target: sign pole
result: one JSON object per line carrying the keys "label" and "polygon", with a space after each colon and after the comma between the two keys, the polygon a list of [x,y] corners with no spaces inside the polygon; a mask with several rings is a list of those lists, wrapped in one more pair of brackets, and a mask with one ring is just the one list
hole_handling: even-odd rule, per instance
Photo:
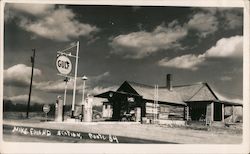
{"label": "sign pole", "polygon": [[43,107],[43,111],[45,112],[45,120],[47,123],[48,119],[48,113],[50,110],[50,106],[47,104],[46,103]]}
{"label": "sign pole", "polygon": [[76,58],[75,69],[74,84],[73,94],[72,105],[72,112],[71,116],[73,119],[74,115],[75,102],[76,88],[76,84],[77,74],[78,60],[79,46],[79,41],[77,41],[77,45]]}
{"label": "sign pole", "polygon": [[69,80],[67,76],[64,81],[65,81],[65,85],[64,98],[64,102],[63,104],[65,107],[66,103],[66,99],[67,93],[66,95],[67,91],[67,83]]}
{"label": "sign pole", "polygon": [[48,121],[47,118],[48,120],[47,116],[48,117],[46,112],[46,122]]}
{"label": "sign pole", "polygon": [[65,87],[64,96],[63,109],[63,121],[64,119],[65,111],[66,103],[67,89],[67,83],[69,80],[69,79],[67,76],[64,81],[65,81]]}

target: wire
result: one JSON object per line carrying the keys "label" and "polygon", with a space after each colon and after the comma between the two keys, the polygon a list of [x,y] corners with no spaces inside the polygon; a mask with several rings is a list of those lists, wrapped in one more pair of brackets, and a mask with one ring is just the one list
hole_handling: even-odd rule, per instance
{"label": "wire", "polygon": [[58,50],[61,52],[65,52],[75,47],[77,47],[77,44],[73,44],[75,45],[71,45],[70,47],[66,47],[62,50]]}

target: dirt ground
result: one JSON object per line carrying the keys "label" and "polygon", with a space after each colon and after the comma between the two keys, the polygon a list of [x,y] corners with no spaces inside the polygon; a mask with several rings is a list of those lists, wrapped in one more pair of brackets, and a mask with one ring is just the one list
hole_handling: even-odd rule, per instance
{"label": "dirt ground", "polygon": [[3,121],[4,126],[5,125],[22,126],[43,128],[52,129],[58,129],[75,131],[84,132],[98,133],[105,134],[110,134],[118,136],[130,137],[133,138],[154,140],[171,142],[175,143],[192,144],[240,144],[242,141],[242,129],[240,125],[232,127],[218,127],[196,126],[176,126],[162,125],[142,124],[136,123],[116,122],[112,123],[98,122],[89,123],[75,122],[52,122],[54,121],[46,122],[39,122],[41,121],[36,119],[20,120],[12,120],[8,119]]}

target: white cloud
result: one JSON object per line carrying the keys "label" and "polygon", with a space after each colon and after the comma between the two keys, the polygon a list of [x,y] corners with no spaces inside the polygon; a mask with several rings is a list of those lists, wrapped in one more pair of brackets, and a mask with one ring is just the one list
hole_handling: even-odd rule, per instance
{"label": "white cloud", "polygon": [[212,34],[217,31],[220,27],[224,29],[234,29],[242,27],[243,23],[243,20],[242,9],[238,8],[226,7],[217,8],[206,7],[202,8],[197,8],[193,10],[200,10],[195,14],[191,17],[191,18],[186,24],[187,28],[196,30],[200,33],[197,34],[202,38],[204,38],[208,36],[206,35]]}
{"label": "white cloud", "polygon": [[[16,95],[18,96],[6,97],[5,98],[10,100],[15,103],[27,103],[28,101],[28,95]],[[45,103],[45,101],[39,97],[37,96],[32,95],[31,98],[31,102],[38,103]]]}
{"label": "white cloud", "polygon": [[[19,26],[25,30],[29,32],[31,32],[38,36],[40,36],[49,39],[60,41],[68,41],[73,38],[77,38],[81,36],[85,36],[88,37],[94,32],[98,31],[99,29],[95,26],[86,23],[82,23],[75,19],[75,13],[71,10],[64,7],[55,7],[55,5],[35,4],[14,4],[9,6],[9,8],[13,9],[17,12],[16,14],[16,18],[17,16],[20,21]],[[31,15],[36,18],[29,19],[29,17],[27,16],[22,15],[22,13],[26,13]]]}
{"label": "white cloud", "polygon": [[183,27],[179,26],[177,21],[174,21],[167,26],[163,25],[158,26],[151,32],[142,31],[134,32],[127,34],[117,36],[113,38],[111,43],[109,44],[115,49],[111,52],[117,54],[124,55],[125,58],[130,58],[137,59],[145,57],[161,49],[168,49],[179,46],[181,45],[177,43],[180,39],[184,38],[187,34],[187,30]]}
{"label": "white cloud", "polygon": [[[65,89],[65,83],[62,78],[61,80],[51,81],[40,82],[36,84],[35,83],[35,87],[36,89],[48,92],[57,93],[63,93]],[[72,80],[68,82],[67,85],[67,89],[68,91],[72,91],[73,89],[73,80]],[[77,88],[80,89],[80,87]]]}
{"label": "white cloud", "polygon": [[108,72],[105,72],[99,75],[90,77],[91,82],[97,82],[106,78],[110,76],[110,72],[106,71]]}
{"label": "white cloud", "polygon": [[200,36],[204,38],[205,37],[209,34],[214,33],[216,30],[217,32],[219,22],[218,21],[216,17],[212,14],[208,13],[198,13],[194,15],[193,16],[189,21],[188,20],[187,27],[190,29],[194,29],[199,31],[200,32]]}
{"label": "white cloud", "polygon": [[177,57],[176,57],[172,59],[165,58],[159,61],[158,63],[160,66],[171,67],[183,69],[188,69],[193,70],[193,71],[198,69],[198,67],[197,66],[201,64],[203,61],[204,63],[205,58],[201,55],[197,56],[193,54],[186,54],[188,55],[184,55]]}
{"label": "white cloud", "polygon": [[[32,68],[23,64],[17,64],[5,70],[4,71],[4,84],[8,85],[17,86],[26,86],[30,84],[31,70]],[[34,68],[34,72],[33,73],[34,77],[36,76],[40,76],[42,73],[40,69]]]}
{"label": "white cloud", "polygon": [[203,12],[208,13],[215,15],[218,10],[218,8],[212,7],[202,7],[198,8],[198,10],[202,10]]}
{"label": "white cloud", "polygon": [[227,38],[223,38],[217,41],[216,45],[212,47],[205,52],[205,56],[208,57],[242,57],[243,51],[243,37],[241,36],[232,36],[234,37]]}
{"label": "white cloud", "polygon": [[117,90],[118,87],[117,86],[107,87],[102,87],[99,86],[89,89],[88,93],[92,95],[94,95],[98,94],[112,90],[113,91]]}
{"label": "white cloud", "polygon": [[205,11],[206,13],[210,13],[212,15],[216,16],[220,21],[225,29],[235,29],[241,27],[242,27],[243,23],[243,19],[242,10],[244,9],[232,7],[224,7],[222,8],[202,8],[201,10]]}
{"label": "white cloud", "polygon": [[55,8],[55,5],[51,4],[32,4],[18,3],[15,3],[6,5],[8,8],[6,9],[10,8],[14,9],[20,12],[23,12],[34,15],[42,15],[46,14],[51,11]]}
{"label": "white cloud", "polygon": [[[65,82],[63,78],[62,79],[51,81],[46,81],[37,83],[34,85],[37,90],[40,90],[46,92],[52,93],[63,94],[65,90]],[[77,77],[76,84],[76,93],[81,94],[82,94],[82,90],[83,82],[81,79],[81,77]],[[73,94],[74,85],[74,81],[75,80],[71,79],[67,82],[67,94]],[[86,81],[86,89],[87,87],[88,81],[87,83]]]}
{"label": "white cloud", "polygon": [[[158,65],[167,67],[171,67],[184,69],[197,70],[199,65],[203,63],[206,60],[212,57],[216,57],[221,58],[221,57],[234,58],[242,58],[243,50],[243,37],[241,36],[232,36],[234,37],[227,38],[223,38],[217,41],[216,45],[207,50],[205,53],[197,55],[192,54],[188,54],[176,57],[169,59],[168,57],[161,59],[158,63]],[[229,78],[223,78],[220,80],[229,80]]]}
{"label": "white cloud", "polygon": [[[53,81],[43,82],[36,84],[35,88],[39,90],[51,93],[54,93],[63,94],[65,89],[65,82],[64,82],[61,80],[56,80],[58,81]],[[111,90],[117,90],[118,87],[117,86],[105,87],[97,86],[92,88],[92,86],[88,86],[88,82],[86,83],[85,96],[86,98],[88,93],[91,97],[92,96]],[[76,96],[77,95],[81,95],[82,97],[82,82],[81,78],[77,78]],[[67,95],[72,95],[73,93],[73,81],[72,79],[69,83],[68,81],[67,91]],[[93,100],[92,105],[95,105],[100,106],[105,99],[101,98],[95,98],[94,96]],[[81,99],[76,103],[77,104],[81,104]],[[97,77],[97,78],[103,75],[103,74]],[[106,74],[108,73],[104,73],[104,75]],[[89,83],[90,85],[93,83]]]}
{"label": "white cloud", "polygon": [[230,7],[220,7],[218,8],[204,8],[201,10],[205,11],[210,14],[216,16],[219,21],[220,21],[220,25],[222,25],[224,29],[233,29],[242,28],[243,24],[243,10],[242,8]]}
{"label": "white cloud", "polygon": [[20,26],[26,30],[34,33],[40,36],[51,39],[61,41],[67,41],[71,39],[69,38],[76,38],[80,36],[86,36],[90,35],[90,33],[98,30],[98,28],[89,24],[80,23],[80,22],[74,19],[76,15],[70,10],[62,7],[60,8],[55,10],[48,15],[34,22],[35,21],[27,20],[22,20]]}
{"label": "white cloud", "polygon": [[[58,80],[53,81],[49,81],[41,82],[37,83],[34,85],[36,89],[47,92],[58,93],[64,93],[65,87],[65,83],[62,78]],[[108,77],[110,74],[109,72],[105,72],[101,74],[96,76],[90,76],[86,82],[86,93],[87,93],[89,89],[90,93],[92,93],[92,91],[97,91],[98,89],[93,88],[95,89],[89,88],[91,87],[95,84],[96,84],[102,80]],[[76,89],[78,94],[82,94],[82,92],[83,80],[80,78],[82,77],[77,77],[76,84]],[[74,88],[74,80],[72,79],[67,82],[67,93],[72,94],[72,92]]]}
{"label": "white cloud", "polygon": [[214,8],[202,8],[204,9],[199,9],[199,11],[191,16],[191,18],[187,22],[182,25],[179,24],[177,20],[175,20],[166,26],[163,24],[158,26],[151,32],[144,31],[142,30],[137,32],[133,32],[126,34],[119,35],[111,39],[111,43],[109,44],[113,47],[112,53],[118,54],[124,56],[124,58],[129,58],[138,59],[143,58],[161,50],[179,47],[182,48],[179,41],[187,36],[188,32],[191,33],[192,29],[196,31],[199,37],[204,38],[211,34],[215,33],[219,28],[219,26],[223,26],[230,29],[236,28],[242,25],[242,15],[241,11],[237,9],[237,10],[229,8],[222,8],[218,9]]}

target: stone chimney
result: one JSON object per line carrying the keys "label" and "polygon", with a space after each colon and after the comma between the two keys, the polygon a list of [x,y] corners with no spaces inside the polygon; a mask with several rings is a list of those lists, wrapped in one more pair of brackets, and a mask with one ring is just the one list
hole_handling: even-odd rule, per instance
{"label": "stone chimney", "polygon": [[168,90],[172,91],[172,74],[167,74],[166,79],[166,86]]}

